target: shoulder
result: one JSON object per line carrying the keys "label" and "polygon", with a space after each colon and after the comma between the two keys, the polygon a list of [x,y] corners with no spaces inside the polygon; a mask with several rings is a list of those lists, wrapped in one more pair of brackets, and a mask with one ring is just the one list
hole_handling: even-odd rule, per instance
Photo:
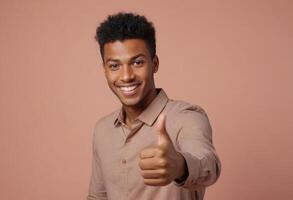
{"label": "shoulder", "polygon": [[194,104],[191,104],[187,102],[180,100],[174,100],[170,99],[166,107],[168,108],[166,109],[170,111],[169,112],[180,115],[180,116],[188,114],[192,114],[206,116],[207,118],[207,115],[204,109],[198,105]]}
{"label": "shoulder", "polygon": [[169,122],[174,124],[178,128],[180,129],[184,127],[193,127],[193,128],[209,130],[211,129],[209,120],[207,114],[204,109],[200,106],[195,104],[193,104],[180,100],[173,100],[171,98],[166,106],[167,116],[167,120],[169,116]]}

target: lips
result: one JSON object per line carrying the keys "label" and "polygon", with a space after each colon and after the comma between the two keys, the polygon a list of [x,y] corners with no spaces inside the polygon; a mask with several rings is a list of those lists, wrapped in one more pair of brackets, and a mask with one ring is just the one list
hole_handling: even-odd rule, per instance
{"label": "lips", "polygon": [[136,84],[134,85],[122,86],[118,86],[119,89],[124,95],[129,96],[134,95],[137,91],[138,88],[140,84]]}

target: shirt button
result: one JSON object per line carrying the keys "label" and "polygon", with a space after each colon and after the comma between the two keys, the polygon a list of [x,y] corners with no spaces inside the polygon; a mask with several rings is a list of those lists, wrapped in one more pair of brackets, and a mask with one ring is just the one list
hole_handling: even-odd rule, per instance
{"label": "shirt button", "polygon": [[122,164],[126,164],[126,160],[124,158],[122,161]]}

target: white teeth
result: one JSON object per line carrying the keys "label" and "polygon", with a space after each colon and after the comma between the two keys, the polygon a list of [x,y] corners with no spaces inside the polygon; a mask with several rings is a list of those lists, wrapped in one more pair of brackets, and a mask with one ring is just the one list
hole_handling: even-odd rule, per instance
{"label": "white teeth", "polygon": [[129,92],[135,89],[136,89],[137,85],[133,85],[135,86],[124,86],[120,87],[121,90],[127,92]]}

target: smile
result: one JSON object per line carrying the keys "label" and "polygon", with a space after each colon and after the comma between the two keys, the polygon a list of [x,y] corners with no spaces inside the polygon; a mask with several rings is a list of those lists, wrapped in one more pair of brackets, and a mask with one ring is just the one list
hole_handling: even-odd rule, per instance
{"label": "smile", "polygon": [[136,92],[136,90],[139,86],[139,84],[135,84],[137,85],[127,86],[119,86],[120,91],[124,94],[128,96],[130,95],[134,95]]}

